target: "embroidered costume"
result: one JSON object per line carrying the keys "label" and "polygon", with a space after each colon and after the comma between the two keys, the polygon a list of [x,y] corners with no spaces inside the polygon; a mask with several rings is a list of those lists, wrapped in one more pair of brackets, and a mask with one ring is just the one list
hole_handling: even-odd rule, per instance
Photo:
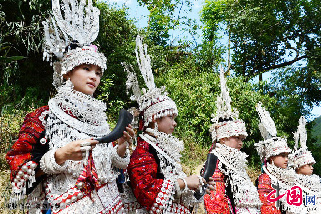
{"label": "embroidered costume", "polygon": [[[93,1],[89,0],[87,5],[86,1],[68,0],[61,5],[58,0],[52,0],[52,15],[44,24],[46,44],[45,45],[44,58],[56,57],[58,61],[54,62],[54,84],[57,88],[57,94],[49,101],[48,106],[42,107],[27,115],[20,131],[19,138],[7,155],[7,159],[11,169],[11,178],[13,189],[12,202],[17,202],[26,195],[30,208],[29,213],[42,213],[42,207],[54,213],[124,213],[123,206],[116,183],[118,172],[116,168],[125,169],[130,161],[128,151],[123,158],[117,154],[117,147],[111,143],[107,144],[98,144],[84,159],[79,161],[67,160],[61,165],[56,163],[55,154],[56,150],[71,142],[85,139],[102,137],[110,132],[105,111],[107,105],[91,96],[75,90],[70,79],[63,84],[63,75],[82,64],[91,64],[99,66],[103,72],[106,67],[106,57],[98,51],[96,46],[91,45],[98,35],[99,23],[99,10],[91,5]],[[43,176],[36,176],[42,172]]]}
{"label": "embroidered costume", "polygon": [[[129,162],[129,155],[124,158],[119,157],[117,153],[117,146],[115,147],[111,144],[99,144],[93,149],[92,154],[87,161],[89,162],[84,166],[84,161],[77,161],[67,160],[62,166],[56,163],[54,155],[56,150],[70,142],[91,137],[100,137],[109,133],[109,127],[105,120],[106,116],[104,112],[106,108],[104,104],[88,95],[72,90],[71,81],[60,87],[56,96],[49,101],[49,106],[42,107],[27,115],[20,131],[19,138],[7,155],[7,159],[11,168],[11,179],[13,183],[13,191],[16,195],[16,199],[20,199],[24,194],[28,194],[28,197],[31,208],[30,212],[34,213],[41,210],[35,210],[37,205],[43,206],[43,203],[48,203],[53,213],[122,213],[122,206],[116,183],[116,178],[118,174],[112,167],[125,168]],[[46,175],[35,180],[35,174],[40,168]],[[79,115],[81,119],[76,118],[74,115]],[[88,114],[91,110],[95,115]],[[102,122],[96,119],[103,118]]]}
{"label": "embroidered costume", "polygon": [[[296,210],[296,206],[294,204],[293,206],[287,203],[287,196],[288,190],[291,190],[291,187],[295,186],[295,175],[293,170],[285,169],[275,166],[274,164],[266,163],[266,166],[263,167],[263,173],[259,177],[257,181],[258,183],[258,190],[261,200],[263,204],[261,208],[261,213],[273,214],[276,213],[300,213],[296,211],[302,211],[302,209],[298,209]],[[282,196],[279,200],[281,204],[275,204],[278,203],[271,200],[277,197],[276,192],[277,190],[280,196]],[[271,194],[270,199],[268,197],[269,194]],[[275,190],[275,193],[270,193]]]}
{"label": "embroidered costume", "polygon": [[226,214],[233,213],[260,213],[259,210],[261,204],[259,198],[256,187],[254,185],[251,181],[246,171],[247,155],[237,149],[218,143],[217,143],[220,139],[227,138],[234,136],[247,136],[245,124],[241,119],[238,119],[238,112],[231,109],[229,92],[227,87],[223,68],[220,72],[221,93],[217,100],[217,110],[216,117],[212,119],[213,124],[210,130],[212,134],[213,144],[214,149],[210,152],[215,155],[217,159],[215,171],[212,177],[213,177],[215,185],[214,186],[215,190],[211,191],[211,195],[204,195],[204,202],[207,213],[222,213]]}
{"label": "embroidered costume", "polygon": [[172,135],[158,131],[156,122],[154,128],[147,128],[150,122],[158,118],[170,115],[177,115],[178,113],[175,102],[166,94],[165,87],[157,88],[155,85],[150,62],[150,57],[147,53],[147,46],[142,44],[142,39],[137,35],[136,44],[136,51],[137,61],[141,72],[149,91],[144,90],[142,95],[137,80],[136,75],[130,71],[129,66],[124,65],[128,75],[127,88],[133,90],[134,94],[131,98],[137,101],[139,106],[139,111],[141,112],[140,129],[142,132],[137,139],[137,146],[131,157],[130,163],[128,166],[128,172],[130,180],[130,184],[134,194],[141,207],[137,212],[140,213],[190,213],[196,201],[192,191],[187,188],[187,184],[185,182],[185,190],[182,192],[176,179],[187,177],[183,171],[180,162],[180,153],[184,148],[184,143]]}
{"label": "embroidered costume", "polygon": [[[138,135],[138,144],[133,154],[132,154],[130,163],[128,167],[128,171],[130,176],[131,185],[138,202],[148,211],[151,213],[189,213],[193,205],[190,201],[195,201],[192,191],[187,190],[180,193],[177,186],[177,178],[186,178],[186,174],[182,170],[179,159],[178,160],[174,157],[179,157],[179,152],[182,151],[183,143],[179,141],[172,136],[173,141],[168,141],[171,143],[177,143],[179,146],[178,150],[170,150],[164,146],[160,146],[166,142],[159,139],[160,135],[150,135],[146,133]],[[159,134],[164,135],[164,133],[160,133]]]}
{"label": "embroidered costume", "polygon": [[[269,112],[265,110],[261,103],[258,103],[256,107],[260,117],[261,122],[259,126],[261,134],[265,140],[255,144],[257,150],[264,165],[262,168],[264,172],[259,177],[257,181],[260,198],[263,204],[261,208],[261,213],[305,213],[303,208],[289,203],[288,196],[289,198],[291,193],[290,191],[296,184],[296,176],[294,170],[287,168],[276,167],[273,162],[269,164],[269,158],[284,153],[290,153],[291,149],[288,147],[286,139],[276,136],[277,134],[274,122],[270,116]],[[280,199],[275,200],[276,196]]]}
{"label": "embroidered costume", "polygon": [[[274,214],[281,214],[281,210],[276,208],[275,203],[276,202],[269,202],[271,201],[267,200],[267,196],[273,191],[271,179],[266,173],[262,173],[258,178],[257,180],[258,184],[258,192],[261,200],[263,204],[261,208],[261,213]],[[275,194],[272,196],[275,197]]]}
{"label": "embroidered costume", "polygon": [[[305,206],[308,213],[321,213],[321,184],[320,177],[316,175],[312,174],[312,175],[297,174],[296,181],[297,185],[301,186],[303,193],[303,199],[304,203],[300,206]],[[294,138],[295,142],[294,151],[293,153],[289,155],[290,166],[295,170],[305,165],[312,164],[316,163],[311,153],[306,146],[307,136],[305,125],[306,123],[305,119],[302,115],[299,120],[299,125],[296,132],[294,134]],[[314,197],[314,203],[309,203],[309,196]],[[300,149],[298,145],[300,139]]]}
{"label": "embroidered costume", "polygon": [[44,136],[45,127],[44,126],[45,116],[49,110],[49,106],[44,106],[28,114],[27,114],[22,125],[18,136],[18,140],[14,143],[11,149],[7,152],[6,158],[9,164],[11,170],[10,179],[12,183],[12,191],[15,196],[10,202],[17,202],[13,199],[20,200],[25,194],[29,194],[41,180],[43,178],[38,178],[36,179],[35,175],[37,170],[39,170],[39,162],[42,156],[48,149],[48,144],[44,144],[40,143],[40,139]]}

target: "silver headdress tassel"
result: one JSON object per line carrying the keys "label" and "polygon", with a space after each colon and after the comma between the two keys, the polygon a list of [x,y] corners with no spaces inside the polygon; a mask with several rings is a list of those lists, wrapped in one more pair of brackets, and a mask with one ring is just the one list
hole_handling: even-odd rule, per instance
{"label": "silver headdress tassel", "polygon": [[227,138],[233,136],[239,136],[241,135],[246,137],[247,135],[245,124],[239,117],[239,111],[231,109],[231,99],[229,95],[229,91],[226,85],[226,80],[224,74],[224,70],[225,69],[221,68],[220,73],[220,80],[221,92],[217,99],[216,105],[217,107],[216,115],[212,115],[213,119],[211,120],[213,124],[210,129],[212,136],[212,141],[214,142],[219,140],[223,138]]}
{"label": "silver headdress tassel", "polygon": [[142,38],[138,35],[136,39],[136,54],[137,62],[145,83],[148,89],[143,88],[141,93],[135,73],[129,70],[133,70],[132,67],[127,65],[123,63],[125,69],[128,75],[128,79],[126,83],[127,89],[128,90],[132,89],[134,94],[131,97],[131,99],[137,101],[139,106],[139,111],[143,112],[144,118],[144,126],[146,126],[155,119],[160,118],[164,116],[171,115],[178,115],[178,111],[175,102],[169,97],[168,97],[164,86],[157,88],[154,82],[154,78],[151,67],[151,61],[150,57],[147,52],[147,45],[142,43]]}
{"label": "silver headdress tassel", "polygon": [[[308,164],[312,164],[316,163],[311,153],[308,149],[306,145],[307,138],[307,134],[305,126],[306,124],[305,118],[302,115],[299,120],[299,124],[297,130],[294,134],[294,138],[295,142],[294,151],[293,153],[289,155],[290,165],[295,169],[300,168],[300,167]],[[300,140],[300,145],[300,149],[298,144]]]}
{"label": "silver headdress tassel", "polygon": [[102,70],[102,72],[107,68],[106,63],[107,59],[103,54],[98,52],[97,46],[91,44],[97,38],[99,31],[99,16],[100,12],[98,8],[92,6],[92,0],[88,0],[88,5],[86,0],[64,0],[60,5],[59,0],[52,0],[52,15],[47,20],[43,22],[44,28],[45,39],[43,59],[49,61],[55,56],[57,60],[53,65],[54,71],[53,86],[58,87],[62,84],[63,76],[77,66],[83,64],[91,64],[99,66]]}
{"label": "silver headdress tassel", "polygon": [[260,101],[256,106],[256,109],[259,115],[261,123],[259,124],[259,128],[262,136],[264,140],[263,141],[259,141],[259,143],[254,144],[260,156],[262,162],[264,162],[264,160],[268,160],[270,157],[278,155],[282,153],[290,153],[291,151],[287,144],[287,140],[285,138],[277,137],[277,131],[275,125],[275,124],[268,111],[267,112]]}

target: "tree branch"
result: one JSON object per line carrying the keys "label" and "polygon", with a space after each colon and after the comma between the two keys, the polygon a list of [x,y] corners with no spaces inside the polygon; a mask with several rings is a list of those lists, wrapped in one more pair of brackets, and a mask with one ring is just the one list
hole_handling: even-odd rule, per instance
{"label": "tree branch", "polygon": [[262,72],[263,73],[267,71],[283,67],[290,65],[302,59],[307,58],[307,55],[304,55],[300,57],[295,57],[293,60],[282,63],[275,65],[273,65],[269,67],[263,69]]}

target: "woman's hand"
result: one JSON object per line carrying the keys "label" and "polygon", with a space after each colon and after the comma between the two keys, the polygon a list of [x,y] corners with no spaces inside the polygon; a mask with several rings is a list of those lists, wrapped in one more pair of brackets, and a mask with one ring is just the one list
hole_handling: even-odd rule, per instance
{"label": "woman's hand", "polygon": [[213,191],[215,188],[214,187],[215,183],[213,178],[211,177],[209,177],[209,182],[207,182],[207,186],[206,190],[205,190],[207,194],[210,194],[212,190]]}
{"label": "woman's hand", "polygon": [[[185,178],[185,180],[187,184],[188,189],[193,190],[195,190],[200,189],[202,184],[200,180],[200,176],[196,175],[192,175],[190,176]],[[178,183],[181,189],[184,189],[185,187],[185,185],[182,179],[178,179]],[[201,178],[204,184],[205,183],[206,183],[205,179],[201,177]]]}
{"label": "woman's hand", "polygon": [[124,142],[130,142],[131,144],[132,138],[133,138],[135,134],[134,130],[133,130],[131,125],[130,124],[126,127],[126,131],[123,132],[123,136],[117,140],[118,142],[118,150],[117,152],[120,157],[122,157],[124,156],[126,151],[127,143]]}
{"label": "woman's hand", "polygon": [[80,140],[74,141],[69,143],[62,147],[56,150],[55,155],[55,159],[57,164],[61,165],[62,164],[67,160],[74,160],[78,161],[83,159],[85,154],[86,154],[86,150],[92,150],[98,142],[97,140],[94,140],[94,138],[88,138],[90,139]]}

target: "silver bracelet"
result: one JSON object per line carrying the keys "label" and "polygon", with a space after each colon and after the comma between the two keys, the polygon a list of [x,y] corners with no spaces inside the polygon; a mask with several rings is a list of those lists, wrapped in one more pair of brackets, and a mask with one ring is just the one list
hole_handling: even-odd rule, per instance
{"label": "silver bracelet", "polygon": [[184,178],[180,178],[183,180],[185,186],[183,190],[184,193],[186,191],[189,190],[186,180]]}
{"label": "silver bracelet", "polygon": [[202,189],[204,185],[203,180],[203,178],[202,177],[198,175],[200,186],[199,191],[200,189],[200,193],[202,193]]}

